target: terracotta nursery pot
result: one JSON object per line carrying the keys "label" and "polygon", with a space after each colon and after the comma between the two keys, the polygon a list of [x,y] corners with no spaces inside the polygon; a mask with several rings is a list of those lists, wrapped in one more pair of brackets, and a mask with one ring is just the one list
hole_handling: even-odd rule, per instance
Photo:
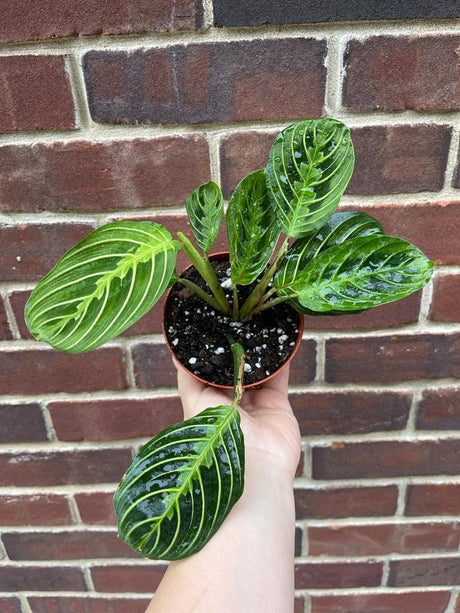
{"label": "terracotta nursery pot", "polygon": [[[244,382],[244,387],[248,388],[261,385],[273,377],[290,363],[299,347],[304,329],[304,317],[285,302],[257,314],[248,322],[240,323],[214,309],[178,281],[168,292],[163,311],[163,331],[167,346],[178,363],[196,379],[206,384],[225,389],[233,388],[233,359],[228,334],[243,346],[246,356]],[[228,253],[217,253],[209,257],[230,300],[232,299]],[[188,266],[181,275],[204,288],[206,287],[193,266]],[[251,292],[251,286],[238,286],[241,301]]]}

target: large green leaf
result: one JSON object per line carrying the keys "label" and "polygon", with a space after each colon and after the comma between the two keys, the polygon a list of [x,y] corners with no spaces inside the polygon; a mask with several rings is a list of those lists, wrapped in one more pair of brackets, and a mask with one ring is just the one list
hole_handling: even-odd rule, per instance
{"label": "large green leaf", "polygon": [[186,210],[191,228],[197,245],[207,254],[215,242],[222,223],[224,210],[223,197],[220,188],[216,183],[209,181],[208,183],[201,185],[196,189],[192,193],[185,201]]}
{"label": "large green leaf", "polygon": [[114,505],[117,517],[120,537],[143,556],[153,559],[177,560],[197,552],[206,544],[220,526],[242,493],[244,484],[244,439],[239,425],[240,419],[238,411],[229,405],[207,409],[185,422],[168,427],[156,436],[141,449],[131,463],[114,497]]}
{"label": "large green leaf", "polygon": [[321,253],[304,268],[296,277],[291,286],[299,301],[303,306],[313,311],[325,313],[329,311],[352,311],[369,308],[402,298],[423,287],[431,277],[434,264],[416,247],[402,239],[376,234],[369,236],[354,238],[329,248]]}
{"label": "large green leaf", "polygon": [[136,321],[151,308],[167,288],[174,270],[178,246],[167,229],[154,222],[121,221],[105,225],[92,232],[62,257],[51,271],[36,286],[26,306],[25,317],[30,331],[38,340],[46,342],[58,349],[73,353],[90,350],[117,336]]}
{"label": "large green leaf", "polygon": [[[311,260],[318,256],[321,252],[335,245],[357,237],[383,233],[383,229],[379,221],[366,213],[357,211],[335,212],[324,226],[302,238],[297,239],[284,257],[274,280],[278,296],[289,295],[292,291],[291,287],[294,280]],[[303,307],[295,298],[288,301],[296,310],[309,314],[310,310]]]}
{"label": "large green leaf", "polygon": [[236,284],[248,285],[254,281],[267,265],[280,233],[267,192],[264,170],[258,170],[245,177],[236,188],[230,200],[227,212],[226,220],[230,258],[232,265],[232,281]]}
{"label": "large green leaf", "polygon": [[322,226],[332,214],[336,208],[353,172],[354,162],[354,152],[349,130],[344,124],[332,118],[300,121],[283,130],[276,139],[271,150],[266,170],[268,188],[278,220],[283,232],[290,237],[299,238]]}

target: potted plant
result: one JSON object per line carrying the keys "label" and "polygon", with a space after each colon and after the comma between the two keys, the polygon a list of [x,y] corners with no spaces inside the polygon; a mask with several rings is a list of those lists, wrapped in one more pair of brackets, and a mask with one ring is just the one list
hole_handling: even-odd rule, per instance
{"label": "potted plant", "polygon": [[[353,172],[354,154],[348,127],[333,118],[299,121],[283,130],[273,142],[266,168],[247,175],[232,194],[225,217],[229,251],[227,261],[209,256],[224,219],[224,201],[219,187],[212,181],[198,187],[185,202],[194,242],[178,231],[176,240],[164,226],[150,221],[119,221],[99,227],[71,249],[37,285],[26,306],[26,323],[34,336],[60,350],[71,352],[90,351],[121,333],[146,313],[171,286],[164,328],[168,343],[186,368],[203,378],[203,364],[215,373],[226,372],[223,382],[211,374],[210,383],[235,386],[232,405],[209,408],[193,418],[166,428],[139,450],[129,467],[114,497],[120,536],[144,556],[156,559],[179,559],[199,551],[214,534],[244,490],[244,444],[237,407],[245,384],[256,384],[270,373],[263,360],[282,351],[270,340],[265,342],[261,329],[271,328],[281,344],[293,349],[302,326],[302,313],[337,315],[357,312],[404,297],[424,286],[431,278],[433,265],[418,248],[399,238],[387,236],[376,219],[360,211],[335,212]],[[193,356],[184,352],[186,327],[211,353]],[[174,270],[179,249],[187,255],[193,267],[180,276]],[[189,315],[204,317],[204,333],[195,331]],[[211,329],[220,328],[217,343],[210,341]],[[277,308],[282,308],[282,325],[275,318]],[[290,359],[288,353],[282,355],[281,365]]]}

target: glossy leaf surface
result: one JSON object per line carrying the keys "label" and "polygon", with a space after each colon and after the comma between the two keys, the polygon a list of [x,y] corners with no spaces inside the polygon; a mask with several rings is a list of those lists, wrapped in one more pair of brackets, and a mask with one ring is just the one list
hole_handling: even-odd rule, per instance
{"label": "glossy leaf surface", "polygon": [[315,312],[342,311],[351,311],[369,308],[400,299],[423,287],[429,280],[432,274],[433,264],[418,248],[401,239],[378,234],[364,237],[355,238],[327,249],[310,262],[296,278],[293,288],[297,295],[299,302],[305,307]]}
{"label": "glossy leaf surface", "polygon": [[[320,253],[332,246],[342,243],[353,238],[375,234],[383,234],[383,229],[379,221],[365,213],[357,211],[335,212],[326,223],[319,230],[312,232],[305,237],[296,240],[287,253],[275,277],[274,282],[278,296],[290,295],[292,285],[296,277],[301,274],[306,265]],[[288,302],[297,310],[309,314],[310,310],[304,307],[294,298]]]}
{"label": "glossy leaf surface", "polygon": [[36,286],[26,306],[26,322],[31,332],[38,340],[46,342],[58,349],[73,353],[90,350],[117,336],[136,321],[152,307],[167,288],[174,270],[178,246],[167,229],[154,222],[123,221],[105,225],[92,232],[62,257],[51,271]]}
{"label": "glossy leaf surface", "polygon": [[242,180],[235,190],[229,203],[226,220],[230,257],[232,264],[232,279],[233,283],[245,285],[252,283],[267,265],[280,233],[267,192],[264,170],[259,170],[250,174]]}
{"label": "glossy leaf surface", "polygon": [[186,210],[190,225],[197,245],[207,254],[215,242],[222,223],[224,210],[223,197],[220,188],[216,183],[211,181],[196,188],[185,202]]}
{"label": "glossy leaf surface", "polygon": [[153,559],[177,560],[197,552],[206,544],[220,526],[243,491],[244,479],[244,439],[239,425],[240,419],[238,411],[230,406],[221,406],[205,410],[193,418],[166,428],[143,447],[132,461],[114,497],[114,505],[117,517],[120,537],[143,556]]}
{"label": "glossy leaf surface", "polygon": [[297,122],[282,131],[273,144],[266,169],[268,190],[282,231],[289,237],[299,238],[322,226],[335,210],[352,174],[354,165],[354,152],[349,130],[343,123],[331,118]]}

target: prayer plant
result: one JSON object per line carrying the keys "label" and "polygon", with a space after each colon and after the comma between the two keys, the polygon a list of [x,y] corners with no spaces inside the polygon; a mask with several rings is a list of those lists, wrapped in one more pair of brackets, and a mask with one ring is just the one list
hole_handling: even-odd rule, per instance
{"label": "prayer plant", "polygon": [[[152,221],[119,221],[99,227],[71,249],[37,285],[26,306],[26,323],[34,336],[60,350],[73,353],[89,351],[118,336],[147,312],[173,283],[180,282],[214,308],[238,322],[250,321],[255,314],[287,301],[298,313],[329,315],[359,312],[406,296],[423,287],[431,278],[433,265],[419,249],[401,238],[387,236],[378,220],[360,211],[334,212],[354,170],[354,151],[348,127],[333,118],[298,121],[281,132],[273,143],[266,168],[247,175],[234,190],[225,214],[233,295],[229,298],[223,289],[208,256],[224,220],[224,201],[219,187],[212,181],[198,187],[185,202],[194,242],[178,231],[176,240],[164,226]],[[114,497],[120,536],[144,556],[157,559],[178,559],[199,551],[220,526],[243,490],[244,470],[244,443],[236,407],[242,394],[243,348],[230,339],[235,365],[235,397],[232,405],[209,408],[193,418],[166,429],[141,448],[129,467]],[[205,281],[207,290],[177,275],[175,269],[178,250],[182,250]],[[239,299],[238,287],[252,286],[244,301]]]}

